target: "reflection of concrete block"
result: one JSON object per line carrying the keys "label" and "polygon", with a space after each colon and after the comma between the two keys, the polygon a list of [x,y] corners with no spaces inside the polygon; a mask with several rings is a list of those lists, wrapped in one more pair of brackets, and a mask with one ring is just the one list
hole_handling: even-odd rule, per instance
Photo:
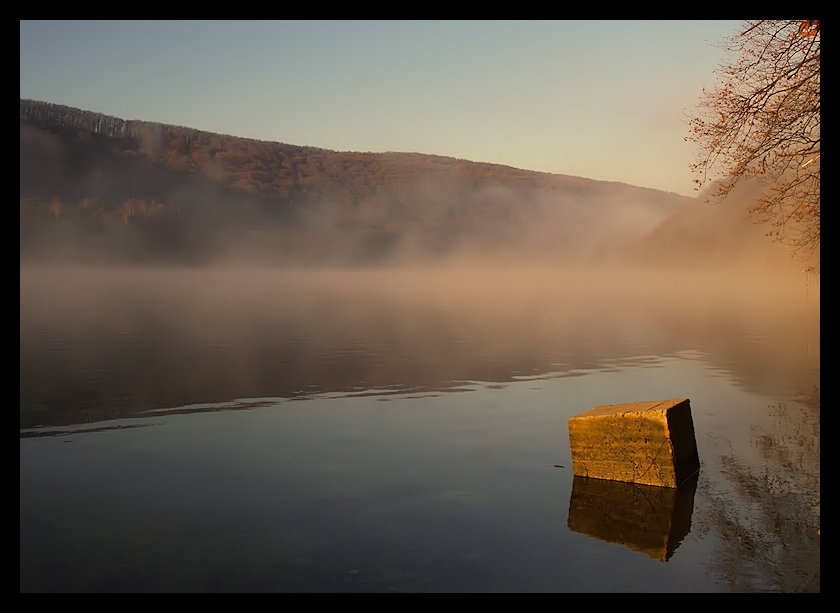
{"label": "reflection of concrete block", "polygon": [[696,474],[677,488],[663,487],[575,476],[569,505],[568,526],[572,531],[608,542],[618,543],[662,561],[668,561],[690,529],[697,478]]}
{"label": "reflection of concrete block", "polygon": [[671,400],[600,406],[571,418],[569,422],[569,434],[574,474],[578,476],[669,487],[676,487],[698,471],[699,463],[690,406],[688,398]]}

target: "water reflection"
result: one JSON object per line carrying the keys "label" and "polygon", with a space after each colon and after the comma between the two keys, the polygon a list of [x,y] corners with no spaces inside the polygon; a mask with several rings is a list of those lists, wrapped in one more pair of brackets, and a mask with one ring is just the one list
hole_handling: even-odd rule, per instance
{"label": "water reflection", "polygon": [[663,487],[575,476],[569,505],[568,524],[570,530],[608,542],[617,543],[646,554],[652,558],[664,562],[669,560],[690,529],[697,479],[696,474],[677,488]]}
{"label": "water reflection", "polygon": [[707,571],[734,592],[819,592],[820,588],[820,424],[818,397],[805,397],[806,402],[780,402],[768,407],[769,423],[753,428],[749,449],[734,444],[720,432],[713,437],[719,454],[713,473],[717,477],[704,481],[702,490],[708,504],[701,526],[701,532],[716,535],[715,562]]}

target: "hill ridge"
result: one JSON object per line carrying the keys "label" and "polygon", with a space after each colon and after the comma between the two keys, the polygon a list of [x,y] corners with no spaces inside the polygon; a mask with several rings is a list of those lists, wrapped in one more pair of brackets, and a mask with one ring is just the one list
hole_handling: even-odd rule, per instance
{"label": "hill ridge", "polygon": [[196,142],[207,146],[213,138],[267,145],[275,145],[283,149],[299,151],[303,153],[384,156],[416,156],[449,161],[455,164],[463,163],[502,168],[525,173],[549,177],[558,177],[602,184],[612,184],[682,196],[674,192],[617,181],[595,179],[574,175],[535,170],[497,163],[471,160],[464,158],[419,152],[391,150],[385,151],[337,150],[308,145],[299,145],[272,140],[238,136],[226,133],[220,133],[174,124],[135,119],[125,119],[103,113],[51,102],[20,98],[20,116],[30,120],[38,120],[67,129],[77,129],[112,138],[128,138],[138,140],[151,136],[159,138],[168,133],[188,146]]}
{"label": "hill ridge", "polygon": [[[646,233],[666,217],[692,200],[688,197],[646,187],[529,170],[438,155],[407,152],[345,152],[214,133],[170,124],[124,119],[64,105],[20,99],[22,252],[32,252],[30,238],[48,227],[86,222],[115,235],[145,232],[136,238],[138,253],[149,240],[151,252],[160,247],[163,234],[169,249],[192,251],[196,246],[178,247],[178,239],[188,244],[201,235],[204,253],[230,251],[221,237],[240,234],[268,236],[258,251],[292,257],[304,252],[307,258],[381,259],[406,250],[441,255],[460,250],[467,244],[480,251],[561,251],[567,254],[606,254]],[[82,240],[76,251],[85,252],[89,245]]]}

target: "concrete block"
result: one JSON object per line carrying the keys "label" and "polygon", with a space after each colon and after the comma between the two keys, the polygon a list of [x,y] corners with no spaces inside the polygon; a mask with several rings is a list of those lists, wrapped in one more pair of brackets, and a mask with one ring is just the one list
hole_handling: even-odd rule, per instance
{"label": "concrete block", "polygon": [[676,487],[697,472],[700,467],[689,400],[684,398],[671,400],[600,406],[571,418],[568,425],[574,475],[584,477],[668,487]]}

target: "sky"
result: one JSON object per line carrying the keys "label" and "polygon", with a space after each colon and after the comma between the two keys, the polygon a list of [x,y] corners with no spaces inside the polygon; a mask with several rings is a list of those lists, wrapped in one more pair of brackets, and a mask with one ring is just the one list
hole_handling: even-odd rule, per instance
{"label": "sky", "polygon": [[718,64],[724,57],[721,39],[737,32],[739,21],[593,21],[20,21],[20,97],[76,107],[122,118],[159,122],[236,136],[344,151],[397,151],[425,153],[655,188],[691,196],[695,194],[690,167],[695,146],[685,141],[688,117],[693,113],[704,89],[714,86]]}

